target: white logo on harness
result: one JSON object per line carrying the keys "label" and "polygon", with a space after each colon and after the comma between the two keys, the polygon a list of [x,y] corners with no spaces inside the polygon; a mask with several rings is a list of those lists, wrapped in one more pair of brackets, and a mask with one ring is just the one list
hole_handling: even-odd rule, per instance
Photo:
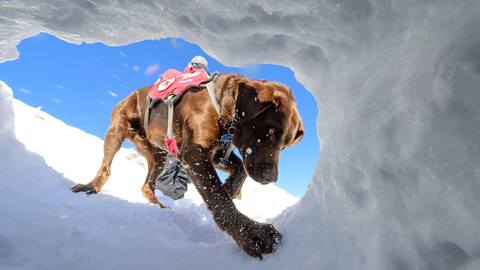
{"label": "white logo on harness", "polygon": [[173,84],[175,80],[175,78],[171,78],[169,79],[168,79],[160,83],[157,88],[158,91],[163,91]]}
{"label": "white logo on harness", "polygon": [[200,73],[200,71],[195,71],[197,72],[183,74],[182,79],[187,79],[195,77],[199,75]]}

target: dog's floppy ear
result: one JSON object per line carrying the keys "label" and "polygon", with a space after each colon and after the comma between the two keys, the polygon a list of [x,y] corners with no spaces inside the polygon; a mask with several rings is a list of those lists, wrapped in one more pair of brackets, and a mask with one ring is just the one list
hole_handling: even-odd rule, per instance
{"label": "dog's floppy ear", "polygon": [[290,144],[289,146],[292,146],[296,144],[303,138],[304,134],[304,126],[302,121],[300,121],[297,129],[296,132],[295,136],[293,140]]}
{"label": "dog's floppy ear", "polygon": [[285,93],[280,91],[276,91],[272,90],[272,94],[271,101],[272,102],[274,103],[276,107],[279,107],[284,101],[288,99],[288,95]]}

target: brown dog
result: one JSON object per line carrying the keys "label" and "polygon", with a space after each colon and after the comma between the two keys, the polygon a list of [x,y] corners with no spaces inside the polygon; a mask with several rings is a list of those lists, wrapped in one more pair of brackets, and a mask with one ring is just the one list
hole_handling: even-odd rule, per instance
{"label": "brown dog", "polygon": [[[254,180],[263,184],[276,182],[278,174],[277,164],[281,150],[298,142],[303,136],[303,125],[297,109],[295,100],[290,90],[281,84],[269,81],[255,81],[233,74],[219,75],[214,84],[215,94],[221,108],[218,115],[205,88],[192,89],[185,93],[174,109],[174,131],[180,152],[179,158],[186,167],[192,181],[213,215],[214,219],[220,228],[230,234],[240,247],[251,256],[262,258],[262,255],[274,252],[282,236],[272,225],[255,222],[238,211],[232,201],[239,193],[246,176],[245,169]],[[167,154],[164,142],[167,125],[167,106],[159,102],[152,110],[148,127],[143,127],[143,119],[146,106],[146,97],[151,87],[145,87],[134,92],[119,103],[112,112],[112,122],[105,137],[103,162],[95,178],[87,185],[78,184],[71,190],[75,192],[85,192],[89,194],[99,192],[109,177],[112,159],[125,139],[132,141],[148,162],[148,174],[142,189],[144,195],[150,202],[165,207],[156,198],[154,192],[155,181],[163,169]],[[214,166],[218,164],[222,151],[222,146],[219,140],[220,136],[231,123],[235,123],[236,129],[233,139],[234,145],[239,148],[244,162],[232,153],[227,166],[222,168],[230,174],[225,183],[221,183]]]}

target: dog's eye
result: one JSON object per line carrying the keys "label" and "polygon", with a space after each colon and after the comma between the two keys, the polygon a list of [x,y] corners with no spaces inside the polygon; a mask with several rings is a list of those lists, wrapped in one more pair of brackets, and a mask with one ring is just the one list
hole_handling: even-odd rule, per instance
{"label": "dog's eye", "polygon": [[270,136],[275,134],[276,133],[276,129],[272,128],[271,127],[268,131],[268,135]]}

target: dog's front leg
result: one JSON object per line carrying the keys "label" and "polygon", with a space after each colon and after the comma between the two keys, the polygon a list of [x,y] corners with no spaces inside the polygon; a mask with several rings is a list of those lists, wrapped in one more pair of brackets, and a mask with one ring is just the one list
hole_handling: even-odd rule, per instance
{"label": "dog's front leg", "polygon": [[[242,186],[247,177],[247,174],[243,164],[243,161],[237,156],[232,152],[225,167],[223,166],[216,167],[225,172],[230,173],[224,184],[224,186],[227,191],[232,199],[240,199]],[[223,154],[223,151],[217,151],[214,156],[213,162],[218,165]]]}
{"label": "dog's front leg", "polygon": [[182,148],[182,157],[184,164],[188,165],[188,172],[192,181],[213,215],[215,221],[221,229],[229,233],[236,242],[240,248],[250,255],[261,259],[264,254],[272,253],[277,247],[281,238],[281,234],[270,224],[264,224],[253,221],[238,211],[218,176],[211,161],[211,151],[194,144]]}

